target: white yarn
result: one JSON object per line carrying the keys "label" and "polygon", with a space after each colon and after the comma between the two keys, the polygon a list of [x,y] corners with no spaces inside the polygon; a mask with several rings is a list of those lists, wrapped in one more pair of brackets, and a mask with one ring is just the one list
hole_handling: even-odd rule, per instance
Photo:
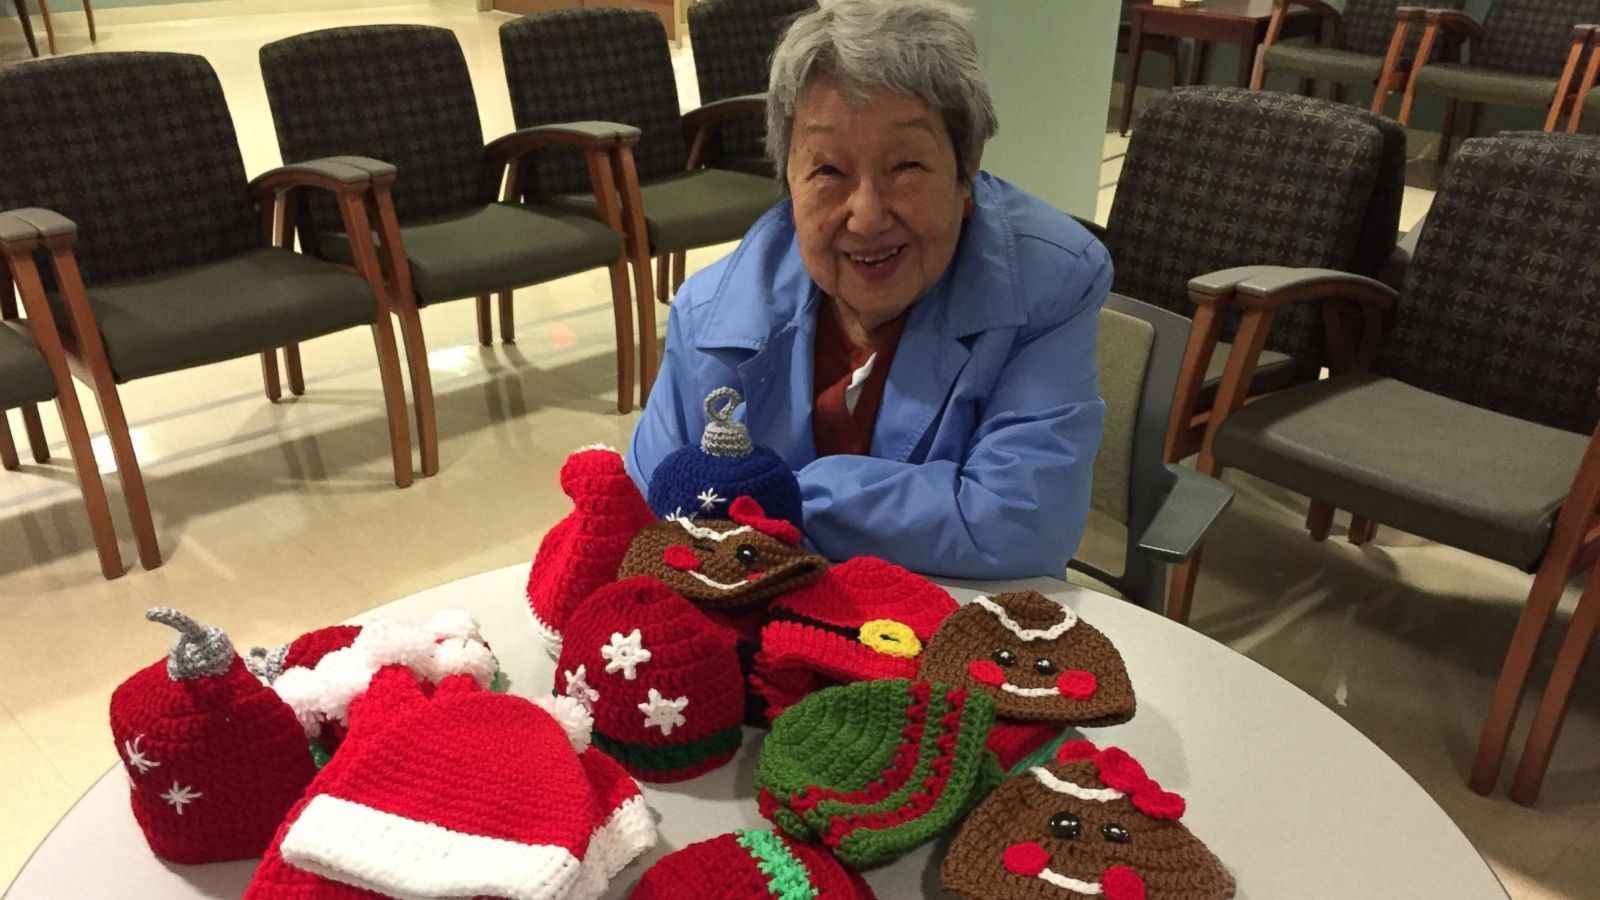
{"label": "white yarn", "polygon": [[574,751],[581,754],[590,746],[594,718],[586,706],[572,697],[551,695],[535,698],[531,702],[547,712],[553,717],[566,733]]}
{"label": "white yarn", "polygon": [[470,614],[463,610],[441,610],[428,620],[426,626],[434,635],[475,640],[482,640],[478,624]]}
{"label": "white yarn", "polygon": [[604,443],[592,443],[578,448],[577,452],[581,452],[593,450],[599,450],[608,451],[614,453],[619,452],[613,447]]}

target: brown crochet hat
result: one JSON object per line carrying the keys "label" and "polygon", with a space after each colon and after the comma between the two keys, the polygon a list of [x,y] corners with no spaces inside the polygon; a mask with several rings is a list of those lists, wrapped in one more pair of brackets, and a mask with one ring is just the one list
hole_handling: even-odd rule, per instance
{"label": "brown crochet hat", "polygon": [[741,496],[730,505],[731,520],[694,520],[677,516],[639,531],[621,564],[618,579],[648,575],[666,584],[700,608],[715,611],[734,611],[756,607],[773,597],[812,582],[826,569],[826,560],[806,551],[800,544],[800,531],[787,521],[769,519],[753,499]]}
{"label": "brown crochet hat", "polygon": [[1105,635],[1079,618],[1073,610],[1033,590],[976,599],[948,616],[925,650],[919,674],[920,679],[985,690],[993,697],[1000,718],[1057,722],[1092,727],[1120,724],[1132,718],[1137,705],[1123,659]]}
{"label": "brown crochet hat", "polygon": [[1112,900],[1225,900],[1235,895],[1235,881],[1215,855],[1179,821],[1186,809],[1181,797],[1163,790],[1132,757],[1116,747],[1098,751],[1086,740],[1063,743],[1055,762],[1029,769],[1006,780],[973,811],[954,840],[941,868],[941,884],[950,892],[977,900],[1060,900],[1087,895]]}

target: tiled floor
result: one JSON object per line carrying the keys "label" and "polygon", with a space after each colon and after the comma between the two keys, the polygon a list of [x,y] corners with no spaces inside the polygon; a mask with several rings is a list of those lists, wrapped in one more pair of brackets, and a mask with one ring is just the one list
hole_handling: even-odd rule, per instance
{"label": "tiled floor", "polygon": [[[320,339],[305,347],[307,395],[275,406],[265,402],[253,359],[137,382],[124,389],[167,563],[108,583],[100,578],[59,429],[50,421],[57,462],[0,475],[0,864],[4,885],[58,816],[115,758],[104,721],[113,685],[162,653],[169,637],[139,617],[146,606],[169,603],[228,628],[242,643],[272,643],[427,586],[530,557],[539,535],[567,510],[555,474],[566,451],[586,442],[625,443],[634,417],[614,414],[608,282],[598,272],[518,292],[518,344],[479,348],[470,304],[451,304],[424,313],[438,398],[443,472],[402,492],[392,486],[371,340],[359,331]],[[1594,663],[1585,672],[1542,802],[1533,810],[1469,793],[1462,781],[1489,689],[1529,579],[1525,575],[1388,530],[1370,547],[1310,543],[1302,530],[1303,501],[1249,479],[1234,478],[1241,496],[1215,532],[1196,601],[1195,627],[1261,661],[1321,700],[1372,737],[1437,798],[1495,865],[1514,897],[1600,897],[1600,689]],[[477,85],[486,134],[503,133],[510,121],[494,29],[502,19],[438,5],[102,28],[101,49],[184,49],[209,56],[227,89],[251,174],[278,161],[255,59],[259,44],[295,32],[346,24],[404,20],[450,26],[460,34]],[[1083,552],[1091,558],[1114,557],[1121,536],[1097,521]],[[1125,141],[1107,141],[1101,216],[1108,206]],[[677,54],[684,103],[695,102],[690,59]],[[1406,225],[1418,218],[1432,195],[1420,188],[1408,194]],[[0,56],[24,52],[14,31],[0,31]],[[691,253],[691,267],[704,266],[726,248]],[[112,508],[122,505],[112,477]]]}

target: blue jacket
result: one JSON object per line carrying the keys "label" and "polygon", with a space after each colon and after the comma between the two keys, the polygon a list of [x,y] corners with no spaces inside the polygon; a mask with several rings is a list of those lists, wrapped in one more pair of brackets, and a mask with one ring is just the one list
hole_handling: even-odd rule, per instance
{"label": "blue jacket", "polygon": [[734,386],[746,399],[739,411],[755,442],[770,446],[796,470],[802,492],[806,537],[818,552],[835,560],[872,554],[925,574],[972,578],[1060,577],[1085,528],[1094,460],[1101,436],[1105,408],[1097,393],[1096,338],[1099,311],[1113,278],[1106,249],[1070,217],[998,178],[980,172],[974,186],[975,213],[966,221],[953,262],[940,281],[912,306],[886,383],[869,456],[816,456],[813,435],[813,348],[819,293],[800,260],[789,202],[775,207],[753,226],[735,251],[686,281],[672,307],[661,371],[625,456],[629,472],[643,490],[664,456],[698,439],[705,423],[703,398],[716,387]]}

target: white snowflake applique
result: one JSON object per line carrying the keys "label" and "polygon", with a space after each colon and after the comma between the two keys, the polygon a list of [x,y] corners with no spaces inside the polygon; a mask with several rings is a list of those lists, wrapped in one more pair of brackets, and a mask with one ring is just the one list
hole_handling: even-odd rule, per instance
{"label": "white snowflake applique", "polygon": [[179,816],[183,814],[185,806],[203,795],[201,792],[195,791],[189,786],[180,786],[175,780],[172,787],[161,795],[162,799],[172,806]]}
{"label": "white snowflake applique", "polygon": [[726,502],[726,499],[718,495],[713,488],[707,488],[697,495],[702,511],[710,513],[716,505],[720,503]]}
{"label": "white snowflake applique", "polygon": [[126,757],[127,765],[137,770],[137,774],[141,775],[145,774],[151,769],[160,766],[160,762],[147,758],[140,746],[145,735],[141,734],[130,741],[124,740],[124,749]]}
{"label": "white snowflake applique", "polygon": [[660,729],[663,735],[670,736],[673,728],[685,725],[686,720],[682,713],[689,702],[687,696],[670,699],[663,697],[657,689],[650,688],[646,702],[638,704],[637,708],[644,714],[644,728],[655,727]]}
{"label": "white snowflake applique", "polygon": [[600,654],[607,661],[604,667],[606,673],[613,674],[621,670],[626,680],[632,681],[637,679],[637,667],[649,661],[652,655],[650,651],[642,647],[641,632],[637,628],[625,637],[620,633],[612,633],[608,646],[600,647]]}
{"label": "white snowflake applique", "polygon": [[592,710],[592,706],[600,697],[600,693],[586,683],[586,665],[580,664],[575,671],[564,671],[567,684],[565,695]]}

